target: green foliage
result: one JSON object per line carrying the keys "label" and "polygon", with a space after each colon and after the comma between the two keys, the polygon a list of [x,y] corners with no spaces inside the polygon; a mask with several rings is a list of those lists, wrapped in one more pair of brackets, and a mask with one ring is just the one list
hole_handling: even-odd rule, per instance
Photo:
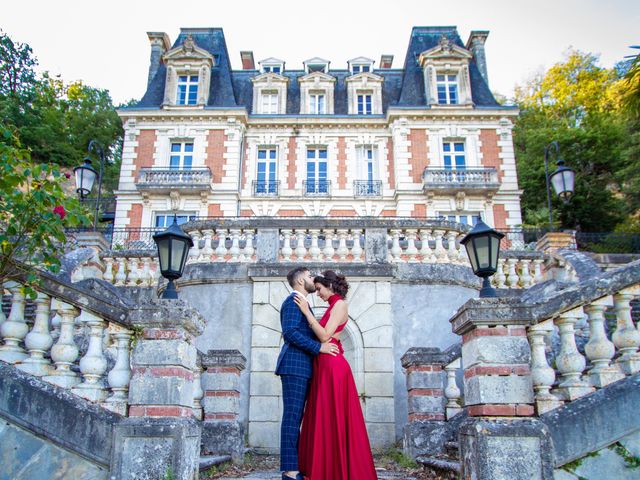
{"label": "green foliage", "polygon": [[[525,226],[544,227],[549,225],[543,214],[548,213],[544,163],[544,149],[553,139],[559,142],[561,156],[576,173],[575,193],[570,202],[565,204],[552,193],[552,205],[555,227],[572,228],[584,231],[599,232],[611,231],[627,224],[640,207],[640,135],[637,124],[631,123],[621,107],[621,95],[623,83],[615,69],[604,69],[598,66],[596,56],[576,51],[569,51],[566,60],[550,68],[544,75],[540,75],[516,90],[521,114],[514,127],[514,138],[520,186],[523,190],[522,205]],[[555,171],[557,157],[552,153],[549,157],[549,173]]]}
{"label": "green foliage", "polygon": [[[640,54],[634,56],[630,66],[624,77],[624,83],[623,85],[624,91],[622,99],[624,107],[625,107],[632,118],[636,121],[640,121]],[[634,49],[640,49],[640,46],[633,46]]]}
{"label": "green foliage", "polygon": [[0,32],[0,119],[3,124],[15,127],[22,145],[30,151],[33,161],[40,163],[54,163],[62,167],[73,167],[81,164],[86,155],[89,142],[93,138],[104,147],[107,160],[105,167],[105,187],[107,192],[115,188],[117,176],[119,172],[123,129],[108,91],[87,86],[80,82],[65,83],[62,79],[45,73],[39,77],[35,72],[36,61],[29,46],[13,42],[6,34]]}
{"label": "green foliage", "polygon": [[410,457],[406,455],[397,447],[392,447],[379,453],[379,461],[383,463],[393,463],[403,468],[411,469],[415,469],[420,468],[419,464]]}
{"label": "green foliage", "polygon": [[625,462],[626,467],[630,469],[640,469],[640,457],[632,455],[621,443],[617,442],[610,447],[610,449],[614,449],[615,453],[622,457]]}
{"label": "green foliage", "polygon": [[66,241],[64,227],[74,227],[91,222],[76,197],[67,197],[62,186],[70,180],[64,176],[56,165],[35,163],[12,130],[0,124],[0,282],[21,273],[26,273],[29,277],[29,294],[34,295],[31,286],[36,282],[35,267],[43,267],[55,273],[59,270],[60,264],[59,258]]}

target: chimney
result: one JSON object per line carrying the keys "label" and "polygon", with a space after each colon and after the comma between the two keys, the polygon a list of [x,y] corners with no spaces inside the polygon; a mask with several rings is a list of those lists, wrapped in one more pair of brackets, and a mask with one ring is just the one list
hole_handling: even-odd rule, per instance
{"label": "chimney", "polygon": [[170,41],[168,35],[163,32],[147,32],[147,33],[151,46],[150,62],[148,78],[148,87],[155,76],[160,65],[162,56],[166,51],[170,49]]}
{"label": "chimney", "polygon": [[251,51],[241,51],[240,53],[242,62],[242,66],[243,70],[255,70],[255,65],[254,61],[253,52]]}
{"label": "chimney", "polygon": [[385,54],[381,55],[380,66],[379,68],[391,68],[392,66],[394,56],[392,55],[383,55]]}
{"label": "chimney", "polygon": [[486,61],[485,50],[484,45],[490,31],[471,31],[466,45],[466,49],[470,50],[475,60],[481,75],[488,86],[489,85]]}

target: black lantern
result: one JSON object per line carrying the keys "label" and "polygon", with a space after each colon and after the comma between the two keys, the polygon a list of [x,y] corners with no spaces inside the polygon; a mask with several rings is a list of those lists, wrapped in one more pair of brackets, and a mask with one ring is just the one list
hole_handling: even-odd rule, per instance
{"label": "black lantern", "polygon": [[[74,172],[76,183],[76,191],[82,200],[90,194],[97,176],[98,180],[98,187],[95,205],[95,210],[93,228],[96,231],[98,222],[101,192],[101,188],[103,176],[105,157],[103,148],[95,140],[91,140],[88,146],[88,155],[84,160],[83,165],[74,168]],[[93,168],[91,159],[89,156],[93,149],[96,153],[100,161],[100,168],[99,173]]]}
{"label": "black lantern", "polygon": [[489,279],[497,270],[498,260],[500,248],[500,241],[505,235],[491,228],[480,219],[475,227],[460,242],[465,248],[475,275],[483,278],[483,283],[480,293],[480,297],[496,297],[496,290],[491,286]]}
{"label": "black lantern", "polygon": [[[547,195],[549,214],[549,227],[552,232],[553,228],[553,222],[550,183],[557,195],[566,203],[573,194],[575,181],[575,171],[565,165],[564,161],[559,154],[559,145],[557,141],[552,141],[545,149],[545,171]],[[551,150],[555,153],[557,169],[549,175],[548,163]]]}
{"label": "black lantern", "polygon": [[192,238],[183,232],[177,223],[174,215],[173,224],[164,231],[153,236],[153,239],[157,246],[161,273],[163,277],[167,278],[169,282],[166,289],[163,294],[162,299],[177,299],[178,295],[173,281],[181,277],[187,260],[189,249],[194,246]]}

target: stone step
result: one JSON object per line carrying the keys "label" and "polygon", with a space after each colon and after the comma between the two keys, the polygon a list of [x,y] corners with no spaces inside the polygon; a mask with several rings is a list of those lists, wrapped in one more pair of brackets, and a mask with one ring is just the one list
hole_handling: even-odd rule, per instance
{"label": "stone step", "polygon": [[434,469],[453,472],[460,473],[461,469],[460,462],[453,460],[440,458],[425,456],[420,456],[416,458],[416,462],[423,465]]}
{"label": "stone step", "polygon": [[216,465],[231,461],[231,455],[219,455],[217,456],[201,456],[199,462],[199,469],[200,471],[208,469]]}
{"label": "stone step", "polygon": [[[256,479],[267,480],[281,480],[281,471],[270,470],[268,471],[262,471],[254,472],[242,477],[223,477],[218,480],[247,480],[251,479],[258,480]],[[377,470],[378,480],[416,480],[415,477],[407,477],[405,474],[396,472],[390,472]]]}

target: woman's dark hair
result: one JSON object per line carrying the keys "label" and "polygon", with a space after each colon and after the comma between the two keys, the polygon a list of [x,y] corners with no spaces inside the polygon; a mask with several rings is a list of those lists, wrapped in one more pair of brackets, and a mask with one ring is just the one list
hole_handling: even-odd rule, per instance
{"label": "woman's dark hair", "polygon": [[345,298],[349,289],[349,285],[344,275],[339,274],[331,270],[326,270],[320,275],[314,276],[314,284],[318,283],[330,289],[334,292],[340,295]]}

